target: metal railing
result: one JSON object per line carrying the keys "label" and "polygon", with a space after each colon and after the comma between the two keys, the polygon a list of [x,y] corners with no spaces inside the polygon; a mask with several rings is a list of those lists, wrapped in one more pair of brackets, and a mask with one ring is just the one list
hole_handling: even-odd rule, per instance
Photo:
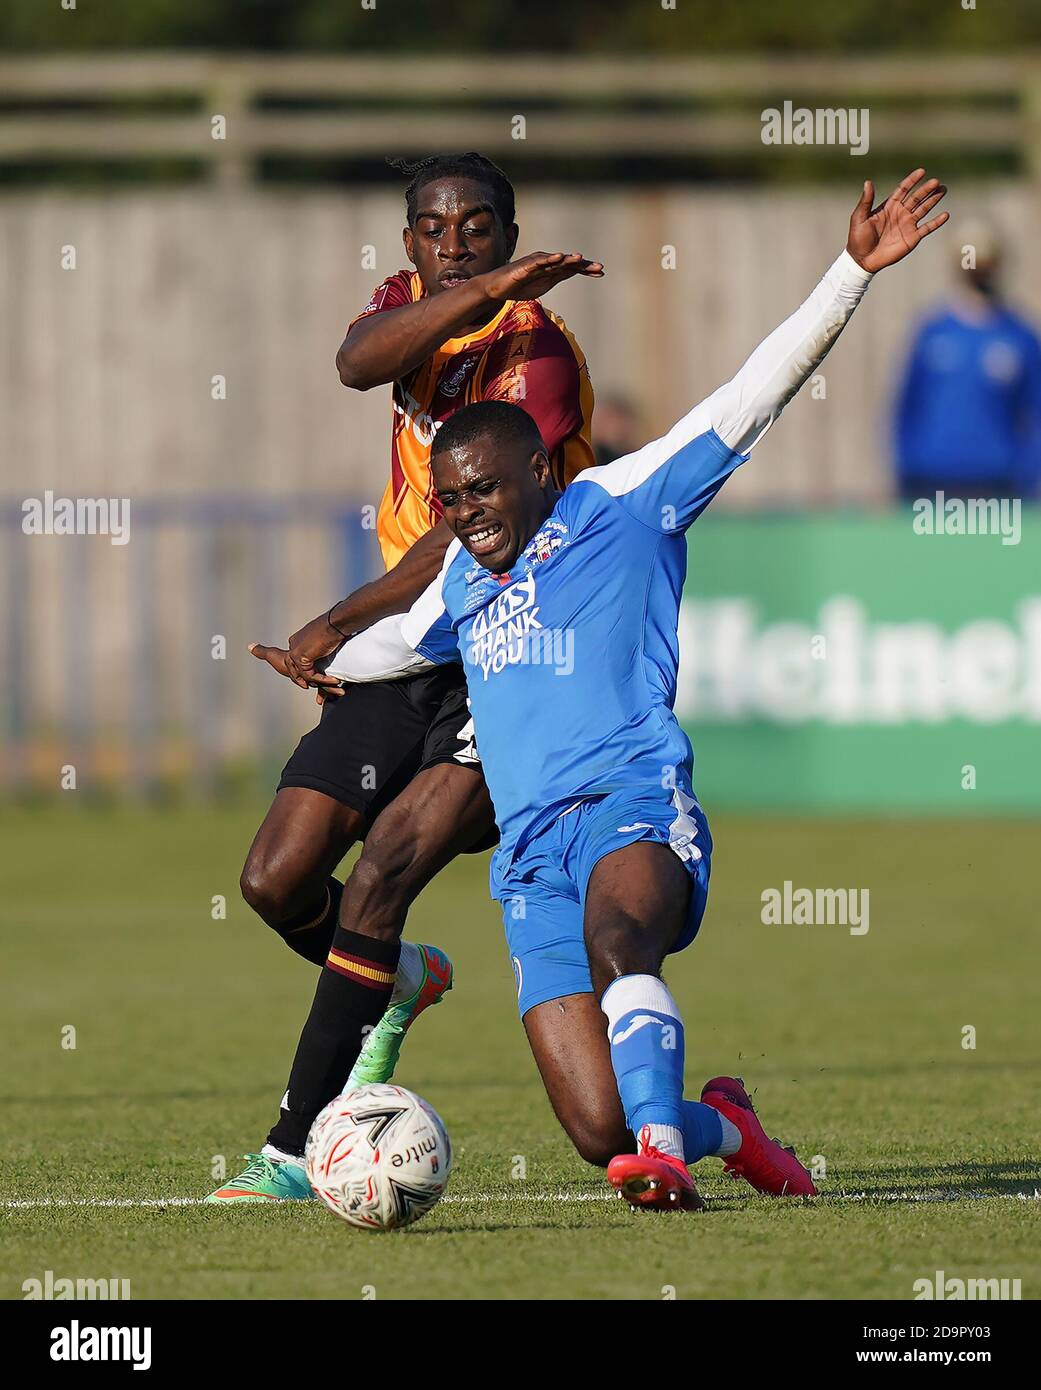
{"label": "metal railing", "polygon": [[[374,533],[365,527],[361,507],[342,498],[296,496],[269,498],[228,496],[131,500],[128,544],[113,547],[104,535],[25,535],[21,501],[0,501],[0,535],[4,676],[0,702],[0,786],[4,794],[60,794],[63,769],[74,768],[75,790],[90,795],[148,796],[174,790],[210,797],[236,778],[265,785],[317,712],[306,696],[254,662],[245,650],[248,639],[279,643],[315,610],[372,578],[380,568]],[[303,530],[322,577],[306,597],[293,590],[291,539]]]}

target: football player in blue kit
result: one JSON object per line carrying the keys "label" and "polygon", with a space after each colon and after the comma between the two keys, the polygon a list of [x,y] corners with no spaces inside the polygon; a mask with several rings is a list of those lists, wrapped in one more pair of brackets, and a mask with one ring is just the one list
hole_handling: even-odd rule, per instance
{"label": "football player in blue kit", "polygon": [[760,345],[733,379],[700,403],[660,439],[608,465],[587,469],[558,493],[535,422],[516,405],[491,401],[461,409],[436,435],[431,461],[437,494],[454,537],[440,574],[407,614],[377,624],[345,644],[327,669],[347,680],[384,679],[453,660],[464,665],[478,744],[502,839],[491,867],[491,892],[502,904],[524,1026],[555,1112],[583,1158],[607,1167],[608,1180],[634,1206],[670,1211],[703,1206],[688,1167],[712,1154],[763,1193],[813,1195],[815,1185],[792,1151],[766,1136],[739,1078],[719,1077],[707,1083],[698,1102],[683,1097],[684,1030],[678,1007],[660,973],[664,958],[692,942],[706,908],[712,841],[692,784],[693,751],[673,712],[678,664],[677,621],[687,559],[686,532],[822,360],[857,307],[874,273],[899,261],[948,217],[931,214],[947,190],[917,168],[876,208],[868,181],[852,214],[846,247],[799,309]]}

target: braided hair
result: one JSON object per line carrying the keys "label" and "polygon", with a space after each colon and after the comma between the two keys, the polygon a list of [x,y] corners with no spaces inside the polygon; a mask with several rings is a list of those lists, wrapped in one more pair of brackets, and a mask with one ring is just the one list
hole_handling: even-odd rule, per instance
{"label": "braided hair", "polygon": [[395,159],[387,161],[396,169],[412,177],[405,191],[406,208],[408,225],[414,226],[419,204],[418,199],[421,189],[430,183],[443,178],[452,177],[469,178],[487,187],[492,195],[492,203],[503,227],[508,227],[515,221],[515,198],[513,186],[502,170],[493,162],[477,152],[433,155],[418,161]]}

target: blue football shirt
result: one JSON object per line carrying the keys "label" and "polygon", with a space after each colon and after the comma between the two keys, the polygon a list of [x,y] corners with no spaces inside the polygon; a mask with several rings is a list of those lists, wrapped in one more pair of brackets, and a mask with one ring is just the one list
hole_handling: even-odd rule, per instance
{"label": "blue football shirt", "polygon": [[441,573],[407,613],[384,619],[345,643],[326,669],[350,682],[406,677],[431,662],[461,661],[466,673],[477,744],[501,832],[502,854],[513,855],[569,805],[591,795],[680,785],[692,769],[692,749],[673,713],[678,663],[678,614],[686,567],[686,531],[828,353],[862,298],[872,276],[844,250],[801,306],[761,343],[732,378],[684,416],[667,434],[624,458],[577,475],[506,576],[494,575],[472,558],[457,539],[449,546]]}
{"label": "blue football shirt", "polygon": [[677,624],[687,560],[685,532],[744,456],[727,447],[712,429],[687,438],[681,424],[672,434],[615,463],[586,470],[571,483],[506,577],[491,574],[455,541],[438,583],[413,609],[401,625],[404,637],[424,658],[437,663],[461,659],[466,674],[479,754],[496,812],[504,854],[513,853],[568,806],[581,798],[628,788],[675,785],[680,770],[692,771],[692,749],[673,712],[678,662]]}

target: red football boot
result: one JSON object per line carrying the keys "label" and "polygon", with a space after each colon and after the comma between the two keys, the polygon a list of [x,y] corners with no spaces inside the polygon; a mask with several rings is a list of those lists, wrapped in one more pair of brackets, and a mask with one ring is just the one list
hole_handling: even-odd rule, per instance
{"label": "red football boot", "polygon": [[799,1163],[793,1148],[782,1145],[779,1140],[768,1138],[757,1117],[741,1078],[717,1077],[705,1084],[700,1100],[716,1109],[736,1126],[742,1135],[742,1146],[736,1153],[723,1157],[725,1171],[743,1177],[759,1192],[774,1195],[811,1196],[818,1193],[808,1171]]}
{"label": "red football boot", "polygon": [[607,1169],[607,1177],[619,1197],[627,1200],[634,1211],[638,1209],[665,1211],[704,1211],[705,1205],[684,1162],[679,1158],[665,1154],[649,1144],[649,1128],[645,1125],[641,1132],[637,1154],[622,1154],[612,1159]]}

